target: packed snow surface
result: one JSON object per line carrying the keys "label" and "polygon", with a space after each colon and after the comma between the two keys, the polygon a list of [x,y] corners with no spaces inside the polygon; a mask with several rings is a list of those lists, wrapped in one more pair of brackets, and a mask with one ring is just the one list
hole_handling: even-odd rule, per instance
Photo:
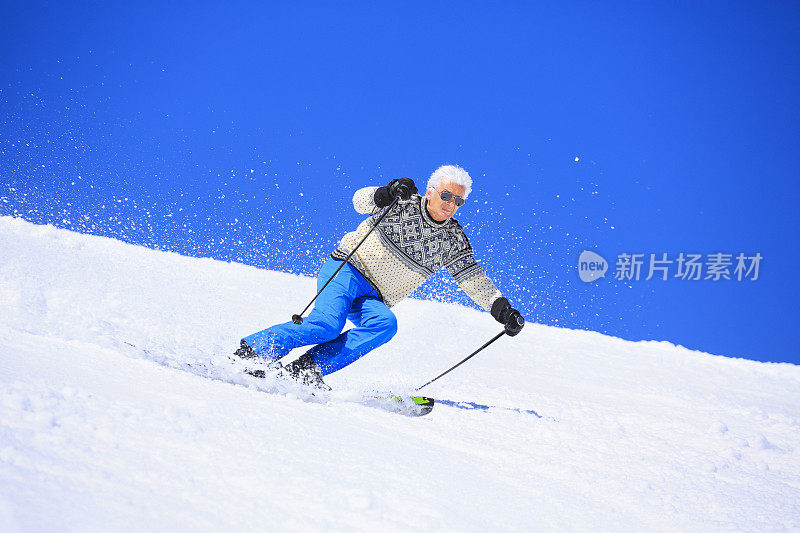
{"label": "packed snow surface", "polygon": [[288,319],[314,295],[314,279],[206,259],[189,258],[4,217],[0,221],[0,531],[226,531],[254,530],[424,531],[707,530],[779,531],[800,529],[800,367],[712,356],[663,342],[629,342],[595,333],[529,324],[517,338],[504,337],[462,367],[423,390],[430,397],[496,406],[486,412],[439,404],[430,415],[414,419],[358,403],[355,398],[371,389],[408,392],[455,363],[500,330],[489,314],[448,304],[409,300],[395,307],[400,329],[394,340],[326,380],[337,390],[322,400],[236,373],[225,361],[242,336]]}

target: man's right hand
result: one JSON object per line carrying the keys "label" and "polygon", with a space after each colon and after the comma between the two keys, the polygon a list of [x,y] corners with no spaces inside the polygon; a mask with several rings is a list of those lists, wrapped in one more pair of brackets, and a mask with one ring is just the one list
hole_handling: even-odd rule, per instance
{"label": "man's right hand", "polygon": [[400,179],[395,179],[385,186],[378,188],[374,194],[374,201],[377,207],[385,207],[391,204],[396,196],[404,200],[410,199],[410,196],[419,192],[412,179],[408,178],[402,178]]}

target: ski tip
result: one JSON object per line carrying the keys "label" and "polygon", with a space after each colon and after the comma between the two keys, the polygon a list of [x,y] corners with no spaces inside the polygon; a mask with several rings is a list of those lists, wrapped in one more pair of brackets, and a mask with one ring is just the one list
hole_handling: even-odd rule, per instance
{"label": "ski tip", "polygon": [[418,396],[416,397],[402,396],[394,394],[382,394],[384,395],[374,396],[372,401],[393,411],[404,414],[407,416],[423,416],[431,412],[433,408],[434,402],[433,398]]}
{"label": "ski tip", "polygon": [[418,416],[423,416],[431,412],[434,406],[435,402],[433,398],[419,396],[412,398],[413,403],[417,405]]}

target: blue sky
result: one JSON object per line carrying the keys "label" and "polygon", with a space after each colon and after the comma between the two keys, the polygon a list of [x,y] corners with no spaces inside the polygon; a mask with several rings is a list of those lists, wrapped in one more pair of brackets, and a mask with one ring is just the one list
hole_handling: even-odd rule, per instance
{"label": "blue sky", "polygon": [[[800,363],[792,332],[796,322],[798,216],[796,204],[800,169],[800,4],[739,2],[497,3],[468,2],[340,3],[177,3],[134,6],[86,3],[3,3],[0,45],[0,212],[154,247],[313,275],[343,233],[361,220],[349,202],[355,189],[406,176],[421,182],[441,163],[459,163],[475,177],[474,192],[458,214],[484,267],[531,322],[598,331],[633,340],[664,340],[721,355]],[[594,250],[613,263],[619,253],[762,254],[758,281],[615,280],[612,275],[588,285],[577,279],[577,258],[582,250]],[[437,275],[416,296],[469,303],[445,275]]]}

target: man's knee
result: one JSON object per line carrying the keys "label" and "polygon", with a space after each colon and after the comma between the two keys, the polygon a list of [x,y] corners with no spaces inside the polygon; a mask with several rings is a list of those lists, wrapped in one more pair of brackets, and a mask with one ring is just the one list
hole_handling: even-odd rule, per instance
{"label": "man's knee", "polygon": [[334,339],[340,334],[345,325],[346,320],[329,314],[312,312],[306,320],[309,323],[321,328],[326,341]]}
{"label": "man's knee", "polygon": [[392,312],[387,309],[387,312],[383,314],[379,317],[379,326],[383,342],[387,342],[393,338],[397,332],[398,326],[396,316]]}

